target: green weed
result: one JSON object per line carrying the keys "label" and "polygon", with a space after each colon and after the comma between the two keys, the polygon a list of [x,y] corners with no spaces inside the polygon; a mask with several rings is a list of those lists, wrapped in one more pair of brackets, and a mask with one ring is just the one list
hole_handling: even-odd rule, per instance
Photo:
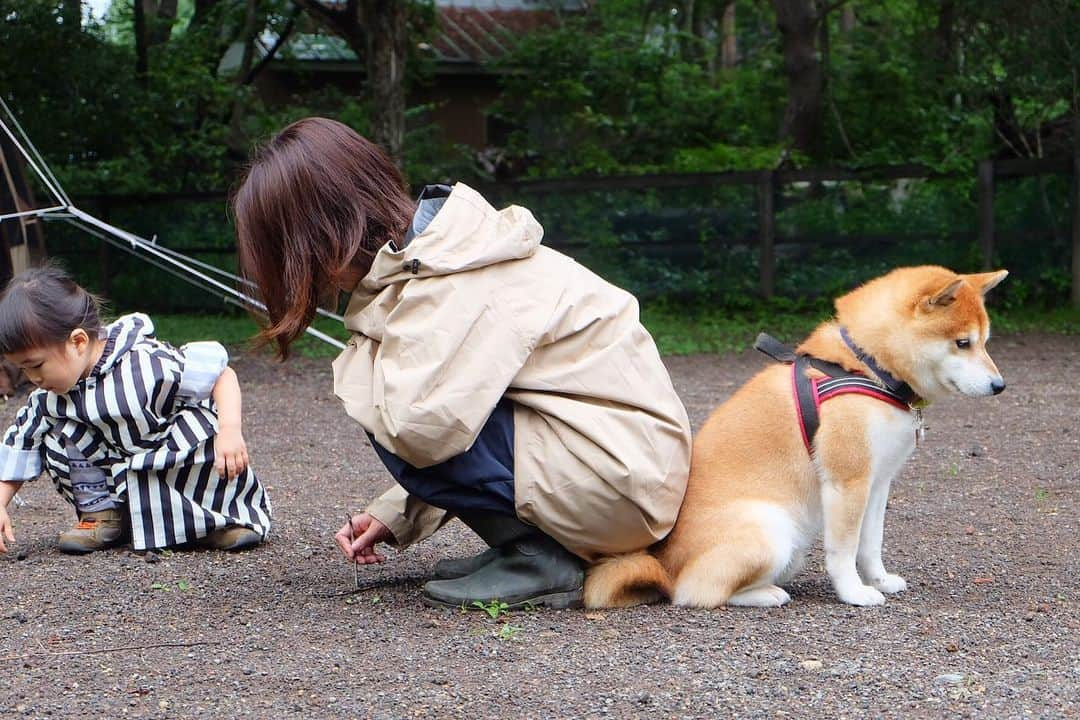
{"label": "green weed", "polygon": [[470,606],[479,609],[486,613],[492,619],[499,619],[501,616],[509,613],[509,604],[496,599],[485,604],[481,601],[474,601]]}
{"label": "green weed", "polygon": [[508,623],[504,623],[495,635],[495,637],[501,640],[515,640],[523,629],[521,627],[513,626]]}

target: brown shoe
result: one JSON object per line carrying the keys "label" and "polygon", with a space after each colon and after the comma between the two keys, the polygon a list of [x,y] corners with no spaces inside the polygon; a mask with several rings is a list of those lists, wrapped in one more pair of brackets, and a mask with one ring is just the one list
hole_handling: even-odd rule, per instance
{"label": "brown shoe", "polygon": [[81,513],[77,524],[72,528],[60,534],[57,546],[61,552],[72,554],[84,554],[116,546],[125,540],[126,528],[123,516],[117,508],[95,512]]}
{"label": "brown shoe", "polygon": [[263,536],[251,529],[243,526],[230,526],[212,531],[203,538],[197,541],[197,545],[205,548],[228,551],[242,550],[256,545],[263,541]]}

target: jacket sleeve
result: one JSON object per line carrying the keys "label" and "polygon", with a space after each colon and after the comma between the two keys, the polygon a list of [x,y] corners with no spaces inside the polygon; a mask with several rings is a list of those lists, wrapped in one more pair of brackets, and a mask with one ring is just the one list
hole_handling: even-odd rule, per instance
{"label": "jacket sleeve", "polygon": [[220,343],[211,341],[201,341],[186,344],[179,349],[184,358],[183,368],[177,394],[183,401],[198,402],[209,398],[218,379],[228,363],[228,353]]}
{"label": "jacket sleeve", "polygon": [[366,511],[373,517],[388,527],[393,536],[392,546],[404,547],[425,539],[454,517],[451,513],[423,502],[418,498],[408,493],[402,486],[396,484],[372,502]]}
{"label": "jacket sleeve", "polygon": [[484,293],[474,287],[448,293],[439,283],[468,284],[470,273],[452,277],[427,279],[415,284],[387,318],[383,339],[376,350],[372,379],[373,410],[369,430],[383,446],[417,468],[432,466],[469,449],[501,397],[526,361],[535,342],[519,329],[515,316],[500,306],[497,288],[487,287]]}
{"label": "jacket sleeve", "polygon": [[46,407],[48,393],[43,390],[36,390],[30,394],[27,404],[19,411],[13,424],[4,435],[0,450],[0,481],[23,481],[35,479],[42,472],[42,438],[51,426],[52,422]]}

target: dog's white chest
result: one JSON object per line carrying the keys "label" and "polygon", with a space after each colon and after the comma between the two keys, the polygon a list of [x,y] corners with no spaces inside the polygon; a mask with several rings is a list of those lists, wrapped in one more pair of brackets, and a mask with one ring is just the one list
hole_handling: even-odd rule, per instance
{"label": "dog's white chest", "polygon": [[926,432],[921,410],[906,412],[897,410],[889,412],[870,424],[868,433],[873,461],[875,478],[887,475],[891,479],[908,459]]}

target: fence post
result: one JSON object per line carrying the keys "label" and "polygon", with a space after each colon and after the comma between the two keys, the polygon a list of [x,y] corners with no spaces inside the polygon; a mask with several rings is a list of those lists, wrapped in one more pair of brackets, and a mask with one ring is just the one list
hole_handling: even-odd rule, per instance
{"label": "fence post", "polygon": [[763,297],[768,298],[773,296],[775,289],[775,199],[776,192],[775,175],[772,170],[761,171],[758,182],[758,196],[757,200],[759,235],[759,244],[760,290]]}
{"label": "fence post", "polygon": [[994,248],[994,161],[989,159],[978,162],[978,233],[982,255],[982,267],[983,271],[992,269]]}
{"label": "fence post", "polygon": [[1071,192],[1071,202],[1072,266],[1071,299],[1074,308],[1080,308],[1080,117],[1075,117],[1073,123],[1073,142]]}

